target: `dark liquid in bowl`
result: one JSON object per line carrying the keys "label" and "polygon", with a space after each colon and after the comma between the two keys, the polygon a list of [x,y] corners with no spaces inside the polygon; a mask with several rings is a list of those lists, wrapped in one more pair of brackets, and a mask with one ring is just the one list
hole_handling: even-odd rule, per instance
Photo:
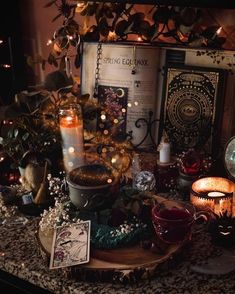
{"label": "dark liquid in bowl", "polygon": [[86,186],[93,187],[105,185],[112,183],[114,179],[113,176],[112,172],[110,169],[103,165],[97,164],[92,164],[90,165],[85,165],[77,168],[71,171],[69,175],[69,179],[70,179],[72,183],[82,186]]}

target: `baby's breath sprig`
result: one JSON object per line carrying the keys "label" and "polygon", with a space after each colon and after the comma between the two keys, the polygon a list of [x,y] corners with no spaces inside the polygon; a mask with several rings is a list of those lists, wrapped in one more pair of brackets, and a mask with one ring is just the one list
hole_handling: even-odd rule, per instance
{"label": "baby's breath sprig", "polygon": [[138,219],[134,216],[132,222],[124,221],[125,222],[110,232],[111,237],[114,237],[122,235],[128,235],[133,231],[139,228],[147,228],[147,225],[143,223]]}

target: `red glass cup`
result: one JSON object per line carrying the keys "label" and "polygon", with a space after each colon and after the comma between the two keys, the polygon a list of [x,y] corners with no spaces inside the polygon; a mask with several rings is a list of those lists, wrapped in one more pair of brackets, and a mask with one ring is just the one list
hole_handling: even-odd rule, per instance
{"label": "red glass cup", "polygon": [[[205,224],[209,221],[209,213],[202,211],[196,213],[195,207],[190,203],[181,201],[165,200],[160,203],[156,204],[152,209],[152,220],[155,231],[158,238],[165,242],[170,244],[181,243],[191,239],[194,226],[199,218],[203,218]],[[199,224],[196,230],[198,231],[202,230],[203,226]]]}

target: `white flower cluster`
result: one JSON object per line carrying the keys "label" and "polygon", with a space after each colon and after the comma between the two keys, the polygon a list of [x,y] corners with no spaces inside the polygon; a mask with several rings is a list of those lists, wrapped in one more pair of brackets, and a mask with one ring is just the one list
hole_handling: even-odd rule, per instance
{"label": "white flower cluster", "polygon": [[66,185],[67,185],[65,177],[63,175],[63,179],[61,179],[58,177],[52,177],[51,173],[50,175],[49,173],[47,177],[48,181],[48,187],[49,193],[52,197],[56,198],[61,199],[61,201],[67,197],[64,192],[64,189],[66,189]]}
{"label": "white flower cluster", "polygon": [[41,219],[39,223],[39,226],[42,232],[46,235],[48,235],[53,232],[56,227],[59,220],[59,217],[63,209],[63,204],[57,201],[56,200],[55,205],[52,209],[50,206],[49,210],[44,210],[44,211],[41,215]]}
{"label": "white flower cluster", "polygon": [[110,230],[111,237],[114,237],[119,236],[124,234],[128,235],[129,234],[133,231],[137,229],[142,227],[143,228],[147,228],[147,226],[148,225],[144,224],[134,216],[133,219],[133,223],[129,223],[126,221],[117,228],[111,231]]}
{"label": "white flower cluster", "polygon": [[9,218],[15,215],[17,211],[17,207],[15,206],[6,206],[5,204],[2,196],[0,192],[0,217],[3,218]]}
{"label": "white flower cluster", "polygon": [[66,226],[71,225],[74,223],[78,223],[82,222],[76,217],[75,216],[72,220],[69,215],[69,210],[71,209],[64,207],[64,203],[60,201],[62,199],[56,199],[55,204],[55,205],[52,209],[50,206],[49,210],[44,210],[44,211],[41,215],[41,219],[39,223],[39,226],[42,232],[47,236],[53,233],[57,226]]}

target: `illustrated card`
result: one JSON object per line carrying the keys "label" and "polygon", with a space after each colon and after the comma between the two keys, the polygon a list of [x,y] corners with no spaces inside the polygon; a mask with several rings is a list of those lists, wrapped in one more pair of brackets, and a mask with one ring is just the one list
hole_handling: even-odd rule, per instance
{"label": "illustrated card", "polygon": [[102,131],[107,130],[113,135],[124,135],[126,132],[126,111],[128,95],[128,88],[124,87],[107,86],[99,85],[98,88],[98,101],[101,106],[101,110],[98,116],[97,123],[97,129]]}
{"label": "illustrated card", "polygon": [[55,230],[53,238],[52,249],[50,261],[50,269],[53,269],[77,265],[89,262],[90,256],[90,221],[86,221],[78,224],[74,224],[63,227],[59,227]]}

